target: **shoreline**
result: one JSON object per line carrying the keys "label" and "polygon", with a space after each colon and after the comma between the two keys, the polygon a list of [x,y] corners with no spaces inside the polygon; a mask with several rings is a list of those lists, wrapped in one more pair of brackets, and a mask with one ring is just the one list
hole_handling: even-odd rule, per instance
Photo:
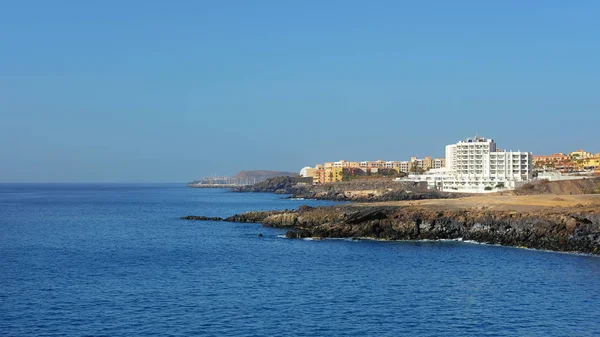
{"label": "shoreline", "polygon": [[[587,253],[575,251],[560,251],[543,249],[539,249],[520,246],[512,246],[480,242],[469,240],[462,240],[461,238],[455,239],[427,239],[405,240],[392,240],[378,239],[367,237],[362,237],[360,238],[320,238],[316,239],[312,238],[303,238],[298,240],[311,241],[339,241],[358,242],[362,241],[371,242],[408,243],[449,243],[468,244],[481,246],[496,247],[524,250],[528,251],[548,253],[563,254],[574,256],[580,256],[600,258],[600,254]],[[285,235],[278,235],[279,238],[288,239]]]}
{"label": "shoreline", "polygon": [[470,241],[480,243],[531,249],[600,255],[600,195],[580,195],[494,196],[488,195],[453,199],[436,199],[367,203],[352,203],[341,205],[322,207],[301,206],[298,210],[288,210],[242,213],[226,218],[208,218],[200,216],[181,217],[187,220],[201,220],[261,223],[265,226],[289,229],[285,237],[299,239],[311,238],[320,239],[332,238],[341,239],[366,238],[384,241],[402,241],[437,240]]}

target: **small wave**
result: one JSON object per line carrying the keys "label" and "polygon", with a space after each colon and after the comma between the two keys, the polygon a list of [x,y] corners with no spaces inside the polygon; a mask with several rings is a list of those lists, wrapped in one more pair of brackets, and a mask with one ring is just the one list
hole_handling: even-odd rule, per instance
{"label": "small wave", "polygon": [[[543,252],[563,254],[582,256],[588,256],[600,258],[600,256],[595,254],[578,252],[568,252],[538,249],[522,246],[505,246],[500,244],[496,244],[474,241],[476,240],[464,240],[463,238],[447,239],[425,239],[413,240],[409,239],[391,240],[368,237],[356,237],[334,238],[321,238],[305,237],[300,240],[309,241],[334,240],[348,241],[351,242],[367,241],[390,242],[456,242],[479,245],[492,246],[520,249]],[[289,239],[283,234],[278,234],[277,238]]]}
{"label": "small wave", "polygon": [[488,244],[483,242],[479,242],[474,240],[461,240],[461,242],[472,244],[485,245],[490,245]]}
{"label": "small wave", "polygon": [[357,242],[365,239],[361,238],[349,237],[343,237],[337,238],[333,237],[335,238],[324,238],[321,240],[327,240],[340,241]]}
{"label": "small wave", "polygon": [[504,246],[502,247],[520,249],[531,251],[543,252],[548,253],[564,254],[571,255],[580,256],[593,257],[600,258],[600,256],[590,253],[578,252],[562,251],[558,251],[543,249],[538,249],[529,247],[521,246]]}

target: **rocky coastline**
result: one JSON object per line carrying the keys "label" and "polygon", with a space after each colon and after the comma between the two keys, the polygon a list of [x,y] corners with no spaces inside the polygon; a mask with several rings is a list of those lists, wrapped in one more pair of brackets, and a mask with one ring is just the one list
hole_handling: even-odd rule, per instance
{"label": "rocky coastline", "polygon": [[[298,198],[322,200],[361,202],[380,202],[437,199],[452,199],[465,197],[473,194],[452,193],[429,190],[420,184],[412,182],[397,182],[390,178],[361,179],[332,183],[313,185],[310,178],[292,177],[275,177],[253,185],[237,187],[230,190],[234,192],[260,192],[282,194],[288,194],[290,198]],[[600,177],[587,179],[558,181],[550,182],[546,180],[540,180],[526,184],[516,190],[501,192],[497,195],[521,195],[554,194],[564,195],[579,194],[600,194]]]}
{"label": "rocky coastline", "polygon": [[[576,252],[600,255],[600,195],[571,195],[585,190],[581,189],[569,189],[565,182],[555,183],[540,182],[533,187],[555,188],[550,192],[570,194],[557,196],[551,194],[522,196],[532,191],[516,191],[507,195],[472,196],[424,190],[417,184],[396,182],[390,179],[369,179],[329,184],[313,185],[296,177],[277,177],[260,183],[232,190],[236,192],[262,192],[288,194],[290,198],[299,198],[344,201],[352,201],[352,204],[316,208],[303,206],[296,210],[286,210],[242,213],[225,218],[194,216],[181,217],[186,220],[197,220],[258,223],[271,227],[287,228],[286,237],[291,238],[364,238],[380,240],[468,240],[483,243],[566,252]],[[596,179],[589,184],[596,184]]]}
{"label": "rocky coastline", "polygon": [[290,198],[296,198],[337,201],[368,202],[396,201],[433,199],[456,198],[464,195],[453,193],[447,193],[420,188],[418,184],[407,182],[397,182],[390,179],[370,179],[315,185],[305,178],[291,177],[276,177],[257,184],[234,188],[230,191],[237,192],[250,192],[284,194],[288,194]]}
{"label": "rocky coastline", "polygon": [[600,208],[595,204],[572,207],[563,207],[535,208],[527,212],[476,207],[457,209],[439,209],[417,205],[396,206],[380,205],[347,205],[327,207],[315,207],[303,206],[296,210],[242,213],[226,218],[212,218],[189,216],[181,219],[261,223],[266,226],[290,229],[285,235],[289,238],[365,238],[383,240],[439,240],[443,239],[470,240],[482,243],[566,252],[577,252],[599,255],[600,251]]}

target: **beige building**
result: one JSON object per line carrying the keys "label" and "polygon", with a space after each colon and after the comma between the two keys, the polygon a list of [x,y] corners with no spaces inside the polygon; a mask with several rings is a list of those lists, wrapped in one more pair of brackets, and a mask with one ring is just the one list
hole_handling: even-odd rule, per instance
{"label": "beige building", "polygon": [[571,158],[576,159],[582,159],[591,158],[595,156],[592,153],[584,151],[580,149],[579,150],[572,152],[568,154]]}
{"label": "beige building", "polygon": [[309,167],[305,167],[301,169],[300,173],[299,173],[301,177],[315,177],[317,174],[318,176],[318,169],[316,168]]}
{"label": "beige building", "polygon": [[432,168],[432,158],[430,156],[426,156],[423,160],[423,168],[424,170],[428,170]]}
{"label": "beige building", "polygon": [[413,156],[411,159],[408,171],[409,172],[413,171],[418,169],[425,170],[425,159],[418,159],[417,157]]}
{"label": "beige building", "polygon": [[314,171],[306,170],[309,172],[313,173],[312,179],[314,184],[321,184],[326,183],[337,182],[342,181],[343,173],[344,168],[339,166],[338,162],[328,162],[323,165],[319,164],[315,166]]}
{"label": "beige building", "polygon": [[442,168],[446,166],[446,163],[445,158],[437,158],[433,160],[432,167],[434,169],[438,169]]}
{"label": "beige building", "polygon": [[359,162],[350,162],[343,160],[339,160],[341,161],[338,161],[331,163],[331,167],[342,168],[358,168],[359,166]]}
{"label": "beige building", "polygon": [[400,161],[400,171],[405,173],[409,172],[410,166],[410,162],[406,161],[402,161],[401,163]]}

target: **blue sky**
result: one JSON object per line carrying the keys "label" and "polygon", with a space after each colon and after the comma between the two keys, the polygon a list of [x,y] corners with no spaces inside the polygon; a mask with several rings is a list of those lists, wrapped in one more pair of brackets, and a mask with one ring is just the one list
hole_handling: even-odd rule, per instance
{"label": "blue sky", "polygon": [[0,22],[0,182],[184,182],[209,174],[233,174],[242,169],[294,170],[328,160],[406,160],[412,155],[443,156],[444,146],[477,133],[495,139],[501,148],[544,154],[581,148],[600,153],[600,23],[600,2],[594,1],[228,1],[15,1],[2,3]]}

